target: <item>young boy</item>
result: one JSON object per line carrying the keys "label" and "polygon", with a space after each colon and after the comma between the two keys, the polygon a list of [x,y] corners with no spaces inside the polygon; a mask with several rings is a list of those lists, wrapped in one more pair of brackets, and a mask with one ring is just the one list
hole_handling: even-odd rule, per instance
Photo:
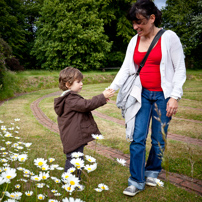
{"label": "young boy", "polygon": [[63,151],[66,155],[65,172],[71,167],[74,167],[70,162],[72,158],[71,155],[74,152],[83,152],[84,147],[88,142],[93,141],[92,134],[100,134],[100,132],[95,121],[94,120],[91,111],[101,106],[106,104],[107,100],[114,95],[114,90],[105,90],[102,94],[95,96],[91,99],[85,99],[78,94],[81,90],[83,85],[82,81],[83,77],[82,73],[77,69],[71,67],[67,67],[60,72],[59,79],[59,88],[64,91],[60,97],[54,99],[54,109],[58,117],[58,125],[60,133],[60,137],[63,145]]}

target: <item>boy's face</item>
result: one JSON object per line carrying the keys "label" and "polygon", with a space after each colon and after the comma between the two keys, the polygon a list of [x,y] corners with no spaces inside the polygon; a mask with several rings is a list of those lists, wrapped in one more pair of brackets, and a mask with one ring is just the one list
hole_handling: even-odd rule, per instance
{"label": "boy's face", "polygon": [[75,80],[69,88],[69,90],[71,90],[78,93],[81,91],[83,85],[82,80]]}

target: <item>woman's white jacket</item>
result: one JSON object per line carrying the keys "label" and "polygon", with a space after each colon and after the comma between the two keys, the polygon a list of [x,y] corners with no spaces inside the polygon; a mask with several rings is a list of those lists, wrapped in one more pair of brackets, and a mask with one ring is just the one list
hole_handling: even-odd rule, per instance
{"label": "woman's white jacket", "polygon": [[[186,70],[185,66],[184,55],[182,45],[178,36],[172,30],[168,30],[162,35],[161,42],[162,58],[160,63],[161,85],[164,95],[165,99],[169,97],[172,97],[176,99],[182,97],[183,93],[182,87],[186,79]],[[111,89],[118,90],[124,83],[128,77],[130,75],[138,71],[138,66],[134,62],[133,57],[138,35],[135,35],[131,40],[128,45],[125,58],[123,63],[121,67],[114,80],[110,86]]]}
{"label": "woman's white jacket", "polygon": [[[141,95],[142,87],[139,75],[133,84],[132,80],[134,76],[130,77],[129,76],[137,72],[138,66],[134,63],[133,58],[135,48],[137,40],[137,34],[131,40],[128,46],[125,58],[121,68],[117,74],[114,80],[110,86],[111,89],[117,90],[121,88],[117,97],[117,106],[122,109],[122,114],[125,119],[126,131],[126,140],[133,141],[133,136],[135,121],[135,117],[141,106]],[[169,97],[172,97],[176,99],[181,97],[183,93],[182,87],[186,79],[186,70],[185,66],[183,49],[180,40],[176,34],[172,31],[168,30],[162,36],[161,43],[162,57],[160,65],[161,83],[165,99]],[[132,90],[128,90],[132,87]]]}

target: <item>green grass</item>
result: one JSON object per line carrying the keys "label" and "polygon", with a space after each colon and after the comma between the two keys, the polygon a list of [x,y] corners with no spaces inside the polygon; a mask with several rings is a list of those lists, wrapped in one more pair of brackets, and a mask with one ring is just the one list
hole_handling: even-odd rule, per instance
{"label": "green grass", "polygon": [[[88,179],[84,176],[82,176],[82,184],[86,185],[85,191],[81,192],[76,192],[71,196],[79,198],[85,201],[92,202],[106,201],[109,202],[138,201],[180,201],[201,201],[202,199],[200,196],[177,187],[167,182],[165,182],[164,188],[156,187],[146,187],[145,190],[134,197],[128,197],[122,194],[123,189],[127,188],[127,180],[129,176],[129,172],[128,168],[122,166],[114,161],[97,154],[94,155],[94,151],[85,148],[85,153],[93,156],[97,159],[98,167],[95,171],[89,174],[89,184],[87,183]],[[65,157],[62,151],[62,147],[59,135],[50,131],[40,124],[38,122],[33,115],[30,108],[32,102],[46,94],[53,93],[56,89],[50,90],[43,90],[18,97],[3,104],[0,108],[0,120],[5,121],[4,125],[9,125],[13,120],[15,118],[19,118],[22,120],[17,124],[20,128],[20,133],[16,135],[22,138],[20,141],[33,143],[29,152],[29,158],[25,163],[20,165],[25,168],[29,169],[37,174],[38,171],[33,164],[33,160],[38,157],[48,159],[46,158],[52,157],[56,159],[55,164],[64,165]],[[13,186],[17,183],[21,184],[22,188],[19,191],[32,190],[35,192],[36,188],[34,182],[30,181],[26,184],[16,180],[20,178],[13,179],[11,184],[9,184],[8,191],[17,191]],[[47,180],[46,183],[50,185],[49,189],[45,188],[44,190],[37,189],[37,193],[45,193],[52,198],[61,199],[61,197],[53,197],[50,190],[54,188],[63,194],[64,191],[61,188],[61,183],[59,186],[52,182],[52,180]],[[99,183],[103,183],[109,186],[109,191],[107,191],[100,193],[95,192],[94,190],[98,185]],[[36,201],[36,193],[33,194],[35,195],[28,199],[25,195],[21,201],[27,201],[32,202]],[[51,171],[50,175],[60,178],[61,171]],[[5,186],[0,185],[0,192],[5,189]],[[0,140],[0,145],[4,147],[4,142]],[[19,165],[16,161],[13,166],[16,167]]]}

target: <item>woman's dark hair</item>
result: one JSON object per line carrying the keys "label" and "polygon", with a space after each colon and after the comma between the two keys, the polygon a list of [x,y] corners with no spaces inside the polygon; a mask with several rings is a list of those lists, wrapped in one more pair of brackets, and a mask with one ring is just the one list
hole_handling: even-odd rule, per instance
{"label": "woman's dark hair", "polygon": [[82,74],[78,69],[71,67],[66,67],[66,68],[60,71],[59,78],[59,88],[64,91],[68,89],[66,85],[66,83],[70,86],[72,85],[75,80],[77,80],[81,81],[83,79],[83,75]]}
{"label": "woman's dark hair", "polygon": [[154,23],[157,28],[161,23],[161,18],[162,14],[161,12],[155,5],[151,0],[137,0],[137,2],[132,5],[128,12],[127,17],[128,20],[137,22],[138,23],[140,19],[138,19],[138,15],[142,15],[143,16],[147,19],[153,14],[155,15],[155,21]]}

